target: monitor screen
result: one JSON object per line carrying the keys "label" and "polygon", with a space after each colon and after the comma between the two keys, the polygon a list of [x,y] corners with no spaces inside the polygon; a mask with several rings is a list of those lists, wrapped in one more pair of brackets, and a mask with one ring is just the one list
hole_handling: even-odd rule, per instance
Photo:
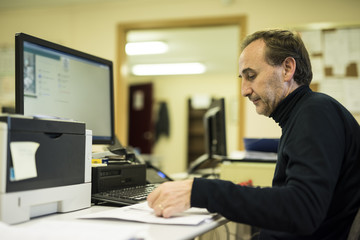
{"label": "monitor screen", "polygon": [[38,116],[55,117],[80,121],[86,123],[86,128],[92,130],[94,144],[114,144],[114,121],[113,98],[113,66],[111,61],[107,60],[57,44],[22,33],[18,33],[15,37],[16,93],[15,92],[16,100],[15,105],[16,113],[28,116]]}
{"label": "monitor screen", "polygon": [[214,99],[204,116],[205,140],[205,145],[206,152],[209,158],[223,157],[227,156],[226,136],[225,109],[225,101],[224,98]]}

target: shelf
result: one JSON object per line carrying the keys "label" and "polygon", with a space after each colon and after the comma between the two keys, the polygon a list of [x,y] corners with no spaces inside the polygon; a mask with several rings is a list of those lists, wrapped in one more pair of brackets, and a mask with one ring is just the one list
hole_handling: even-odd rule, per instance
{"label": "shelf", "polygon": [[188,102],[188,154],[187,152],[188,160],[188,165],[199,157],[205,153],[205,132],[203,120],[205,114],[207,110],[208,109],[195,109],[191,107],[191,99],[189,99]]}

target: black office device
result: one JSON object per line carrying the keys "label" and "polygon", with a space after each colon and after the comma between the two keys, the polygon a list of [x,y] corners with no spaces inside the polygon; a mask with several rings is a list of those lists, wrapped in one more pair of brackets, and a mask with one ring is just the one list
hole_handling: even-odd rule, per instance
{"label": "black office device", "polygon": [[[109,149],[112,154],[116,154],[116,158],[124,159],[126,161],[131,164],[132,163],[136,163],[145,164],[146,166],[146,182],[149,184],[155,184],[162,183],[168,181],[172,181],[172,179],[165,173],[157,167],[154,166],[150,161],[146,161],[142,159],[140,155],[136,153],[132,147],[124,147],[119,143],[117,143],[121,146],[117,147],[110,147]],[[109,156],[109,160],[108,163],[111,164],[111,156]]]}
{"label": "black office device", "polygon": [[221,160],[227,156],[226,131],[225,105],[225,99],[223,98],[213,100],[209,108],[206,112],[203,119],[204,123],[205,133],[205,145],[206,153],[201,156],[192,163],[188,169],[188,173],[192,173],[200,168],[205,167],[213,167],[217,165]]}
{"label": "black office device", "polygon": [[[155,167],[146,165],[148,164],[138,164],[134,163],[132,164],[114,164],[105,166],[95,167],[92,168],[92,200],[95,204],[102,203],[111,203],[121,205],[131,205],[145,201],[147,197],[160,183],[172,180]],[[160,172],[163,175],[159,175]]]}
{"label": "black office device", "polygon": [[82,52],[32,36],[22,33],[17,33],[15,37],[16,94],[16,113],[28,116],[37,116],[40,118],[47,118],[51,117],[76,120],[81,121],[86,123],[86,128],[92,130],[93,140],[93,144],[114,144],[113,77],[113,65],[111,61]]}
{"label": "black office device", "polygon": [[92,200],[95,204],[100,203],[108,203],[120,205],[129,205],[138,203],[146,200],[147,196],[160,184],[167,181],[172,181],[172,179],[159,169],[147,161],[145,161],[130,147],[120,147],[118,148],[114,148],[110,153],[111,155],[105,156],[104,160],[108,164],[105,166],[93,166],[92,171]]}

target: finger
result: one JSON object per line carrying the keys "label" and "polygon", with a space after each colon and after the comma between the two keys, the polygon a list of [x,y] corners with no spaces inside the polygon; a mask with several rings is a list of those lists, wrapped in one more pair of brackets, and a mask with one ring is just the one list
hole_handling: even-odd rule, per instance
{"label": "finger", "polygon": [[160,202],[159,204],[155,205],[154,210],[155,215],[158,216],[163,216],[163,212],[165,208]]}
{"label": "finger", "polygon": [[170,207],[167,207],[169,208],[165,208],[162,212],[162,215],[161,216],[165,218],[169,218],[179,212],[174,211],[174,208]]}
{"label": "finger", "polygon": [[157,188],[152,192],[148,195],[147,199],[149,207],[154,208],[154,203],[156,202],[160,195],[161,190],[160,189],[161,186],[160,186]]}
{"label": "finger", "polygon": [[161,216],[165,217],[163,218],[168,218],[173,216],[177,214],[185,211],[189,209],[191,207],[187,205],[183,205],[180,203],[175,203],[170,205],[169,205],[165,207],[164,208],[161,213]]}

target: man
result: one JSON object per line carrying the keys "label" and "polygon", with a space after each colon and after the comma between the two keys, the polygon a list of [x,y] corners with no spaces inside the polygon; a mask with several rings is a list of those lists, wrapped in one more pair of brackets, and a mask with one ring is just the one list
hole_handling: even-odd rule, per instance
{"label": "man", "polygon": [[311,67],[309,57],[304,45],[299,36],[289,31],[277,30],[257,32],[247,37],[243,43],[239,63],[239,70],[242,83],[242,95],[250,100],[255,105],[257,113],[273,118],[283,128],[278,150],[278,159],[271,188],[254,188],[237,185],[227,181],[196,178],[192,180],[165,183],[148,196],[148,202],[158,216],[168,217],[192,207],[201,207],[220,214],[232,221],[253,225],[261,228],[260,239],[346,239],[353,220],[360,206],[360,126],[349,112],[335,100],[324,94],[312,92],[309,87],[312,77]]}

